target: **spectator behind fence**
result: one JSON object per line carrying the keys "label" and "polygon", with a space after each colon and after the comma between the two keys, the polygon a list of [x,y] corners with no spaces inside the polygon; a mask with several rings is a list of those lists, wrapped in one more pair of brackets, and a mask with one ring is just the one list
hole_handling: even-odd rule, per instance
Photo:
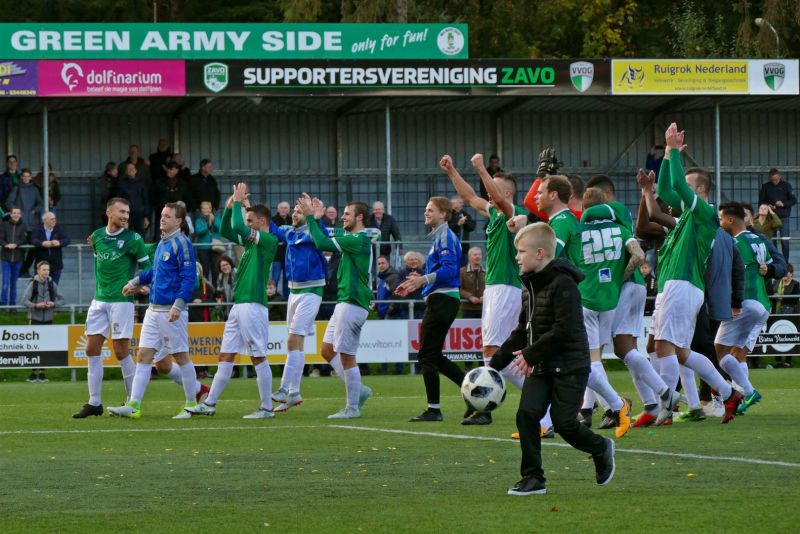
{"label": "spectator behind fence", "polygon": [[172,151],[168,140],[161,138],[159,141],[155,152],[148,157],[152,181],[154,185],[164,182],[167,176],[166,167],[172,156]]}
{"label": "spectator behind fence", "polygon": [[365,226],[369,228],[375,228],[380,230],[380,238],[381,242],[380,249],[380,255],[384,255],[391,258],[392,247],[389,243],[393,239],[397,241],[401,241],[401,236],[398,225],[393,216],[385,212],[385,207],[382,202],[378,201],[373,203],[372,212],[368,218]]}
{"label": "spectator behind fence", "polygon": [[101,221],[102,225],[107,225],[108,219],[105,213],[107,208],[107,203],[110,198],[119,197],[118,184],[118,167],[115,162],[110,161],[106,164],[104,172],[99,179],[99,201],[98,208],[101,214]]}
{"label": "spectator behind fence", "polygon": [[[13,188],[9,195],[9,209],[14,206],[20,207],[23,221],[26,229],[25,244],[30,243],[31,231],[40,223],[43,203],[42,198],[36,186],[32,184],[32,175],[30,169],[22,169],[19,184]],[[28,248],[20,271],[20,277],[31,277],[29,272],[34,260],[34,250]]]}
{"label": "spectator behind fence", "polygon": [[121,198],[128,200],[130,205],[130,211],[129,228],[142,236],[144,236],[150,222],[148,218],[150,211],[148,190],[146,185],[142,178],[137,174],[137,168],[134,163],[130,162],[124,165],[124,174],[119,181],[118,190]]}
{"label": "spectator behind fence", "polygon": [[[31,279],[26,287],[22,304],[28,308],[29,325],[48,325],[53,324],[54,313],[56,308],[64,305],[65,300],[59,291],[57,283],[49,276],[50,266],[46,260],[36,263],[36,275]],[[47,382],[44,368],[33,369],[27,382]]]}
{"label": "spectator behind fence", "polygon": [[323,220],[324,223],[327,228],[338,228],[342,226],[342,223],[338,216],[338,211],[336,207],[332,206],[327,206],[324,213]]}
{"label": "spectator behind fence", "polygon": [[664,158],[664,145],[653,145],[650,150],[647,156],[645,169],[648,171],[653,171],[657,177],[658,176],[662,162]]}
{"label": "spectator behind fence", "polygon": [[[271,274],[271,279],[280,290],[281,294],[285,297],[289,294],[285,265],[286,244],[281,241],[278,246],[272,265]],[[277,205],[276,214],[272,217],[272,221],[279,227],[292,225],[292,220],[289,202],[282,201]],[[282,274],[283,276],[283,282],[279,285]]]}
{"label": "spectator behind fence", "polygon": [[775,231],[782,227],[782,221],[775,213],[773,209],[767,204],[760,204],[758,212],[758,216],[753,219],[753,226],[758,232],[762,234],[770,240],[772,241]]}
{"label": "spectator behind fence", "polygon": [[197,276],[195,288],[193,295],[193,304],[201,304],[206,303],[210,306],[189,306],[189,322],[210,322],[212,319],[212,307],[210,304],[215,302],[215,288],[205,276],[205,271],[200,263],[196,261],[196,268]]}
{"label": "spectator behind fence", "polygon": [[485,288],[485,280],[486,272],[482,265],[482,250],[478,247],[473,247],[468,250],[468,264],[460,269],[460,294],[463,301],[461,305],[462,315],[463,318],[473,318],[480,319],[482,315],[483,296]]}
{"label": "spectator behind fence", "polygon": [[18,159],[15,155],[11,154],[6,157],[6,170],[0,177],[0,203],[2,206],[6,206],[6,200],[13,187],[15,187],[20,182],[20,174],[18,168]]}
{"label": "spectator behind fence", "polygon": [[[424,276],[424,267],[426,259],[421,253],[414,251],[409,251],[404,256],[404,268],[399,271],[396,284],[392,289],[392,294],[396,288],[405,281],[412,271]],[[414,311],[413,318],[421,320],[425,309],[425,303],[422,296],[422,288],[418,289],[400,300],[414,300]],[[403,302],[396,305],[398,310],[397,314],[400,319],[409,319],[408,303]]]}
{"label": "spectator behind fence", "polygon": [[271,280],[268,281],[267,291],[269,315],[270,321],[286,321],[286,314],[287,310],[286,303],[286,299],[278,293],[276,284]]}
{"label": "spectator behind fence", "polygon": [[202,201],[210,201],[215,212],[220,206],[220,191],[216,180],[212,174],[213,170],[213,162],[209,159],[203,159],[200,163],[200,168],[198,172],[191,177],[191,184],[189,189],[191,193],[191,202],[188,203],[191,212],[199,209]]}
{"label": "spectator behind fence", "polygon": [[[495,154],[493,154],[489,157],[489,161],[486,170],[489,175],[493,177],[496,173],[504,172],[502,168],[499,156]],[[487,191],[481,180],[479,180],[480,192],[480,196],[485,200],[489,200]]]}
{"label": "spectator behind fence", "polygon": [[[469,213],[465,211],[463,199],[459,196],[453,196],[451,200],[452,213],[448,223],[450,229],[456,236],[462,244],[469,241],[470,233],[476,228],[476,222]],[[468,256],[467,247],[462,247],[462,256],[460,262],[461,267],[466,266]]]}
{"label": "spectator behind fence", "polygon": [[189,194],[188,184],[182,181],[179,176],[180,169],[176,163],[171,162],[166,165],[165,172],[163,179],[155,180],[154,178],[153,191],[151,199],[155,209],[158,210],[163,207],[166,203],[172,203],[180,201],[185,203],[187,201]]}
{"label": "spectator behind fence", "polygon": [[646,299],[644,311],[645,316],[650,316],[653,314],[655,303],[655,298],[658,292],[657,281],[652,269],[651,265],[647,260],[641,264],[639,268],[645,282],[646,292]]}
{"label": "spectator behind fence", "polygon": [[[61,198],[61,193],[57,177],[52,171],[52,165],[48,163],[49,174],[48,177],[48,198],[49,210],[55,212],[58,204]],[[39,172],[32,180],[32,182],[39,191],[41,197],[44,198],[44,176],[43,172]]]}
{"label": "spectator behind fence", "polygon": [[758,204],[768,204],[782,222],[782,227],[777,231],[782,239],[781,244],[783,255],[788,262],[789,258],[789,242],[787,238],[791,236],[791,210],[797,201],[790,184],[782,178],[780,171],[775,168],[769,169],[769,180],[762,184],[759,194]]}
{"label": "spectator behind fence", "polygon": [[192,181],[192,174],[179,152],[175,152],[170,159],[170,163],[175,163],[178,167],[178,177],[181,182],[185,184],[188,189]]}
{"label": "spectator behind fence", "polygon": [[[768,280],[767,285],[767,293],[776,297],[787,296],[791,295],[794,298],[776,298],[772,300],[772,313],[777,314],[796,314],[800,308],[800,283],[793,279],[793,267],[791,263],[787,263],[787,274],[779,280]],[[776,356],[775,361],[775,367],[787,368],[791,367],[792,357],[788,356],[784,357]],[[797,326],[797,317],[788,317],[789,320]]]}
{"label": "spectator behind fence", "polygon": [[215,216],[210,202],[205,201],[200,204],[200,212],[194,223],[194,230],[197,258],[203,267],[205,273],[209,273],[212,279],[216,278],[217,272],[216,265],[220,255],[220,246],[224,250],[221,239],[220,230],[220,225],[221,221]]}
{"label": "spectator behind fence", "polygon": [[149,164],[140,156],[140,147],[134,144],[129,146],[128,157],[120,163],[118,170],[118,174],[123,177],[126,173],[125,167],[129,163],[133,163],[136,169],[136,174],[142,181],[145,185],[148,191],[152,183]]}
{"label": "spectator behind fence", "polygon": [[217,262],[217,274],[215,287],[216,291],[215,295],[216,301],[220,304],[217,308],[217,321],[226,321],[230,310],[230,306],[233,302],[235,279],[235,269],[233,259],[226,255],[222,255]]}
{"label": "spectator behind fence", "polygon": [[0,294],[0,305],[16,305],[16,295],[17,281],[19,277],[25,251],[19,247],[27,242],[27,231],[20,208],[13,207],[9,220],[0,223],[0,244],[3,248],[0,254],[0,261],[3,275],[2,286],[2,294]]}
{"label": "spectator behind fence", "polygon": [[42,217],[42,223],[33,230],[31,240],[31,244],[35,246],[34,255],[36,265],[43,261],[48,263],[48,273],[57,285],[60,281],[61,274],[63,267],[63,263],[62,254],[63,248],[69,245],[70,241],[63,226],[57,224],[57,219],[55,214],[51,212],[47,212]]}

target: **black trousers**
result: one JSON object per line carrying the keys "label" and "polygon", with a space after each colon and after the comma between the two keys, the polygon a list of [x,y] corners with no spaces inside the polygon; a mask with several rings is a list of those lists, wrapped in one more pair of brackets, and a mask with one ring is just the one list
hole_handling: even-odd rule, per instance
{"label": "black trousers", "polygon": [[588,381],[589,372],[580,372],[573,374],[556,376],[552,375],[536,375],[526,378],[522,390],[520,404],[516,417],[517,428],[520,435],[520,444],[522,452],[521,473],[522,477],[534,477],[544,482],[545,478],[542,466],[541,452],[540,421],[549,406],[555,432],[574,448],[592,455],[602,454],[606,447],[605,439],[577,421],[577,417]]}
{"label": "black trousers", "polygon": [[443,355],[443,346],[447,335],[460,307],[460,303],[457,299],[441,294],[434,293],[429,296],[421,324],[420,347],[418,354],[418,359],[426,390],[428,404],[438,404],[440,400],[440,372],[460,387],[464,378],[464,373],[458,366]]}
{"label": "black trousers", "polygon": [[[691,344],[691,350],[707,357],[726,380],[729,380],[729,376],[719,365],[714,344],[714,340],[720,325],[719,321],[710,319],[705,302],[697,316],[694,335]],[[701,379],[700,382],[699,397],[701,401],[711,401],[711,387]]]}
{"label": "black trousers", "polygon": [[463,310],[462,313],[462,318],[469,319],[467,318],[471,318],[480,319],[482,316],[482,312],[481,308],[476,310]]}

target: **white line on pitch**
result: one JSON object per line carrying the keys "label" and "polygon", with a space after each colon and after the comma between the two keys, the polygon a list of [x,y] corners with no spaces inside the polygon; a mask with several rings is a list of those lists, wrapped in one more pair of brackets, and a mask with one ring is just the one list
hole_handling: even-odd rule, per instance
{"label": "white line on pitch", "polygon": [[[736,462],[752,464],[800,468],[800,463],[765,460],[744,457],[703,455],[690,453],[677,453],[661,451],[637,449],[624,449],[617,447],[615,452],[619,452],[678,458]],[[405,430],[343,425],[327,425],[328,427],[349,430],[356,430],[387,433],[466,440],[519,443],[514,439],[486,436],[477,436],[428,432],[411,431]],[[569,444],[543,442],[542,445],[552,447],[571,448]]]}
{"label": "white line on pitch", "polygon": [[161,428],[128,428],[106,429],[82,429],[60,430],[32,430],[0,431],[0,435],[39,435],[62,434],[80,434],[103,433],[134,433],[179,432],[206,431],[251,430],[313,429],[326,427],[329,425],[288,425],[258,426],[255,425],[251,426],[204,427],[183,427]]}

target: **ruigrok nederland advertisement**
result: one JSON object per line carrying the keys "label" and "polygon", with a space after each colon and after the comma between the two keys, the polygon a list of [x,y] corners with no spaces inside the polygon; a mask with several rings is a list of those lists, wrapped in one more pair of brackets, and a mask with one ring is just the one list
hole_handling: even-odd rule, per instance
{"label": "ruigrok nederland advertisement", "polygon": [[38,84],[39,96],[56,97],[150,97],[185,96],[185,66],[183,60],[156,60],[146,61],[124,60],[45,60],[38,63]]}

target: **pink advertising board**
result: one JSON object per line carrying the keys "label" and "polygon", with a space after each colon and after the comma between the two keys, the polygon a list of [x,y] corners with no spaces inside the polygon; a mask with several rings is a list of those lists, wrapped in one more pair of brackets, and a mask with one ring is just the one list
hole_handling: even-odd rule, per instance
{"label": "pink advertising board", "polygon": [[49,97],[150,97],[185,96],[185,65],[183,60],[43,60],[38,63],[38,74],[39,96]]}

